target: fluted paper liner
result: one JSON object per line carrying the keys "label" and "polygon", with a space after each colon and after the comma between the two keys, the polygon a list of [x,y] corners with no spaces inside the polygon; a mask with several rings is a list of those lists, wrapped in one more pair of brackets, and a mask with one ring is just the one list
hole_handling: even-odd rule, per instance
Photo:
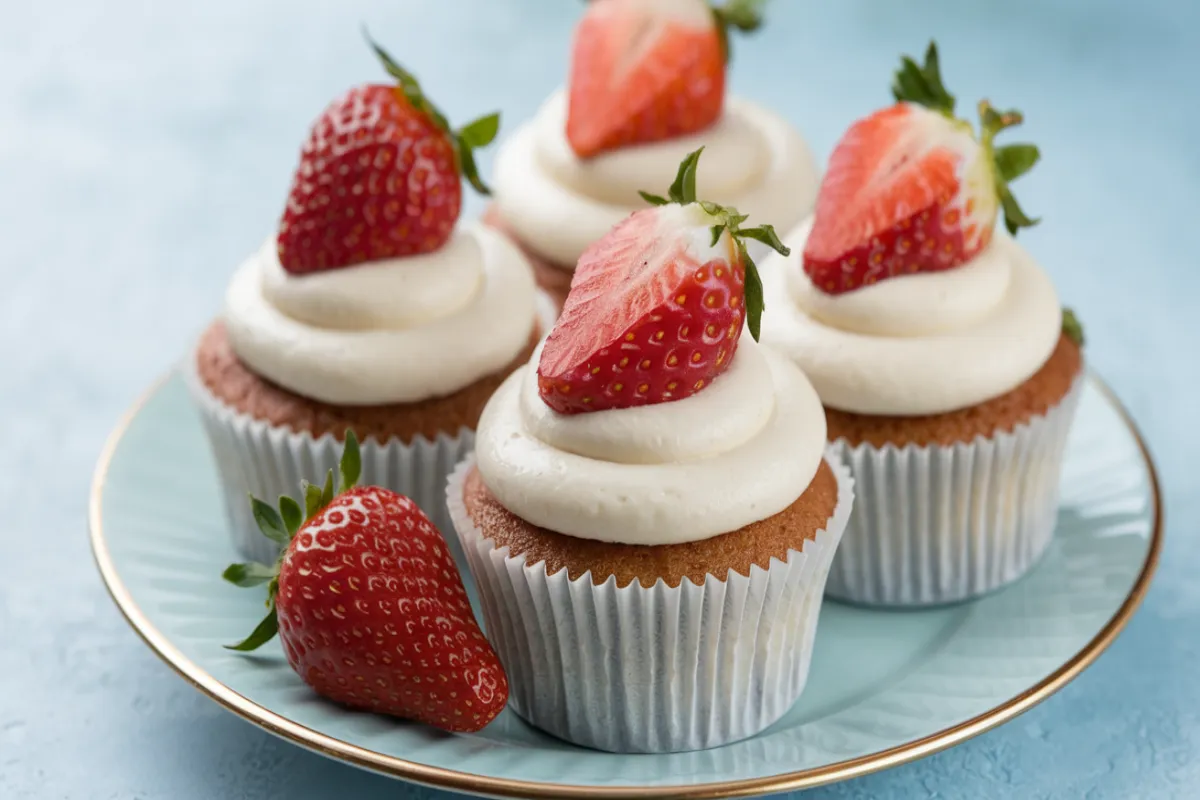
{"label": "fluted paper liner", "polygon": [[842,438],[829,446],[853,471],[856,489],[856,503],[829,577],[827,592],[831,597],[859,604],[909,606],[945,604],[983,595],[1020,577],[1034,566],[1051,541],[1057,516],[1061,462],[1084,380],[1081,376],[1062,400],[1048,412],[1014,428],[953,446],[875,446],[865,443],[852,447]]}
{"label": "fluted paper liner", "polygon": [[[210,392],[198,375],[194,350],[180,368],[202,419],[217,465],[226,517],[236,550],[245,557],[271,564],[277,556],[279,547],[260,532],[252,517],[248,493],[273,504],[283,493],[298,499],[301,479],[320,484],[330,468],[337,474],[343,444],[330,433],[318,437],[256,419],[229,406]],[[431,519],[441,532],[449,531],[450,523],[445,504],[445,480],[458,462],[473,450],[474,432],[465,427],[456,432],[440,433],[433,441],[420,435],[407,445],[394,437],[382,443],[374,439],[360,440],[362,463],[361,484],[385,487],[411,498]],[[557,312],[552,300],[542,291],[536,299],[537,320],[543,334],[552,328]],[[454,557],[460,556],[453,537],[447,537]]]}
{"label": "fluted paper liner", "polygon": [[[193,353],[181,369],[198,409],[215,458],[227,521],[237,551],[244,557],[268,563],[275,561],[279,546],[262,534],[253,519],[247,493],[273,504],[284,494],[298,498],[302,479],[321,485],[329,468],[336,474],[344,445],[329,432],[318,437],[260,420],[233,408],[212,394],[198,376]],[[433,441],[419,436],[407,445],[394,437],[382,443],[372,438],[360,442],[363,485],[376,485],[404,494],[415,502],[443,532],[449,529],[444,492],[445,480],[457,463],[474,448],[474,432],[464,427],[456,435],[440,434]]]}
{"label": "fluted paper liner", "polygon": [[838,502],[829,523],[799,551],[789,551],[786,561],[772,559],[767,569],[753,565],[749,577],[730,571],[724,580],[708,575],[702,586],[685,579],[674,589],[660,580],[648,589],[636,582],[617,589],[615,576],[596,586],[590,572],[571,581],[565,568],[549,575],[543,562],[528,564],[523,556],[495,546],[472,521],[463,504],[463,483],[475,460],[471,456],[452,473],[447,486],[448,510],[479,590],[487,633],[508,673],[511,708],[530,723],[566,741],[607,751],[659,753],[710,748],[749,737],[767,728],[792,706],[805,686],[827,573],[850,512],[854,487],[847,468],[838,459],[829,459],[838,483]]}

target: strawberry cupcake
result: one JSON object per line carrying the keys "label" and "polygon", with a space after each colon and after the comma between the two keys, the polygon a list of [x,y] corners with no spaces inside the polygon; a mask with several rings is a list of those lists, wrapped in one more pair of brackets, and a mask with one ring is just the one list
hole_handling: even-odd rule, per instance
{"label": "strawberry cupcake", "polygon": [[333,102],[315,122],[304,146],[279,229],[238,269],[228,289],[223,314],[203,335],[184,368],[204,421],[220,473],[231,528],[244,555],[270,561],[269,541],[258,536],[244,497],[278,497],[302,479],[316,480],[336,464],[341,441],[349,429],[361,439],[365,480],[411,497],[444,525],[442,490],[447,472],[471,448],[472,431],[489,396],[511,371],[527,361],[538,339],[537,293],[531,269],[518,249],[491,228],[479,224],[457,225],[464,177],[479,191],[488,191],[476,172],[472,150],[490,142],[498,128],[498,114],[488,115],[454,132],[411,75],[376,48],[394,83],[357,86]]}
{"label": "strawberry cupcake", "polygon": [[[955,99],[942,85],[935,44],[930,45],[923,66],[906,57],[892,89],[898,102],[853,124],[834,150],[813,216],[785,238],[795,254],[763,264],[768,306],[762,340],[797,363],[811,379],[827,410],[829,440],[854,471],[859,498],[828,583],[831,596],[866,604],[921,605],[964,600],[998,588],[1028,572],[1047,547],[1055,527],[1060,465],[1083,380],[1082,333],[1072,314],[1063,310],[1050,278],[1014,237],[1020,229],[1036,224],[1019,207],[1008,184],[1034,166],[1040,155],[1034,144],[996,144],[996,135],[1022,121],[1018,111],[997,112],[985,101],[979,104],[979,129],[954,115]],[[993,231],[1001,208],[1006,230]]]}
{"label": "strawberry cupcake", "polygon": [[667,200],[634,214],[584,252],[562,315],[528,365],[508,378],[489,402],[479,423],[475,454],[457,469],[447,485],[451,518],[477,584],[490,637],[510,679],[510,706],[532,724],[572,743],[617,752],[669,752],[713,747],[753,735],[770,725],[794,703],[805,685],[826,576],[851,508],[851,478],[838,459],[825,457],[825,418],[817,395],[800,370],[743,334],[743,321],[756,334],[761,310],[760,284],[744,243],[749,239],[780,246],[769,226],[745,228],[745,216],[730,207],[695,202],[695,156],[690,155]]}
{"label": "strawberry cupcake", "polygon": [[812,209],[818,183],[816,165],[804,140],[783,117],[743,98],[724,98],[730,28],[748,32],[760,26],[757,0],[731,0],[713,8],[703,0],[593,0],[575,31],[569,87],[550,96],[532,120],[518,128],[498,152],[495,170],[495,202],[484,219],[509,233],[526,250],[540,283],[561,304],[570,287],[575,264],[586,247],[643,204],[637,190],[648,185],[667,185],[685,154],[706,146],[705,165],[698,179],[702,194],[782,229],[790,229]]}

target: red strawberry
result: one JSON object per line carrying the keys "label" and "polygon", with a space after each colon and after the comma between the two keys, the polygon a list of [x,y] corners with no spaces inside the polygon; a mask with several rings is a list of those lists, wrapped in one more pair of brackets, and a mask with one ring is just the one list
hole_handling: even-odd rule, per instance
{"label": "red strawberry", "polygon": [[831,294],[847,292],[897,275],[950,269],[968,261],[990,242],[999,205],[1004,207],[1006,226],[1011,233],[1037,223],[1024,215],[1006,184],[1032,168],[1039,156],[1037,148],[1029,143],[995,147],[992,139],[1002,129],[1022,122],[1019,112],[998,113],[985,102],[980,104],[981,134],[977,141],[969,122],[953,117],[954,99],[941,84],[936,46],[931,42],[923,68],[906,56],[893,89],[898,103],[853,124],[836,147],[818,196],[814,223],[804,251],[804,268],[816,286]]}
{"label": "red strawberry", "polygon": [[702,148],[686,157],[667,199],[642,193],[656,207],[636,212],[587,249],[580,259],[562,313],[545,342],[538,368],[539,393],[548,406],[564,414],[638,406],[685,398],[701,390],[728,367],[734,356],[747,314],[752,335],[757,339],[763,292],[755,266],[745,250],[744,238],[760,240],[787,255],[771,226],[740,228],[746,217],[732,208],[695,200],[695,171]]}
{"label": "red strawberry", "polygon": [[423,93],[415,78],[372,43],[381,61],[399,85],[370,84],[354,88],[333,102],[314,123],[303,149],[276,240],[280,262],[289,273],[300,274],[342,267],[372,260],[424,253],[438,249],[448,240],[461,209],[461,173],[480,193],[490,193],[477,174],[472,149],[490,143],[499,128],[498,113],[477,119],[456,132]]}
{"label": "red strawberry", "polygon": [[567,138],[576,155],[583,158],[631,144],[652,142],[703,130],[718,120],[723,107],[728,26],[751,31],[759,26],[758,0],[732,0],[719,8],[710,8],[704,0],[593,0],[576,29],[570,78]]}
{"label": "red strawberry", "polygon": [[266,535],[286,546],[276,565],[232,564],[223,577],[243,587],[268,583],[269,613],[249,638],[230,649],[252,651],[278,633],[290,666],[319,694],[348,706],[416,720],[449,731],[475,731],[487,725],[506,706],[508,683],[496,655],[476,624],[460,576],[441,536],[423,512],[410,499],[379,487],[354,487],[359,471],[359,450],[353,433],[348,432],[342,462],[341,491],[334,497],[332,471],[323,489],[305,484],[306,514],[291,498],[280,498],[280,511],[253,499],[255,518]]}

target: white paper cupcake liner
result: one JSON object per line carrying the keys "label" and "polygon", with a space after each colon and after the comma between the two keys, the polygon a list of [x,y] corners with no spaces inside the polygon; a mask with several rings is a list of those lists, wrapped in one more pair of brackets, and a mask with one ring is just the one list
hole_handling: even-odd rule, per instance
{"label": "white paper cupcake liner", "polygon": [[842,438],[829,446],[850,467],[856,482],[856,503],[829,577],[827,591],[832,598],[860,604],[904,606],[935,605],[964,600],[990,592],[1024,575],[1037,561],[1050,543],[1056,523],[1062,456],[1084,381],[1080,376],[1065,397],[1045,414],[1009,431],[951,446],[876,447],[865,443],[852,447]]}
{"label": "white paper cupcake liner", "polygon": [[[198,409],[215,458],[228,525],[237,551],[247,558],[271,564],[278,554],[278,545],[262,535],[252,517],[248,493],[273,504],[283,493],[298,499],[302,478],[320,485],[331,468],[336,475],[344,444],[328,433],[318,437],[253,418],[225,404],[208,390],[198,376],[193,351],[181,369]],[[445,505],[445,480],[457,463],[473,450],[474,432],[463,427],[456,435],[440,434],[433,441],[420,436],[407,445],[394,437],[383,444],[372,438],[361,442],[362,470],[360,484],[381,486],[408,496],[422,508],[443,533],[449,531],[450,524]]]}
{"label": "white paper cupcake liner", "polygon": [[588,573],[572,581],[564,569],[548,576],[544,562],[532,565],[486,538],[469,516],[463,502],[463,483],[475,461],[471,456],[453,472],[447,486],[448,509],[479,590],[488,635],[506,669],[510,687],[510,707],[530,723],[562,739],[604,751],[656,753],[711,748],[754,735],[772,724],[792,706],[805,686],[826,577],[851,510],[854,482],[840,460],[830,459],[839,487],[837,506],[827,526],[799,552],[789,551],[786,563],[773,558],[767,570],[753,565],[748,578],[731,571],[723,581],[709,574],[702,586],[685,579],[673,589],[660,580],[649,589],[636,582],[617,589],[615,576],[597,587]]}

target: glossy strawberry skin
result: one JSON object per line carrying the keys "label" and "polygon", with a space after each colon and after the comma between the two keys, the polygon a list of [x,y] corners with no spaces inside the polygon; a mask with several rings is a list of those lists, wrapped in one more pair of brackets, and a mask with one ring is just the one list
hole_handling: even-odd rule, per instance
{"label": "glossy strawberry skin", "polygon": [[[725,57],[716,25],[710,19],[703,27],[658,16],[640,0],[597,0],[591,4],[576,29],[569,86],[567,139],[580,159],[634,144],[655,142],[705,130],[721,116],[725,92]],[[628,62],[637,48],[637,62]]]}
{"label": "glossy strawberry skin", "polygon": [[[736,352],[746,312],[744,300],[744,269],[730,243],[727,257],[698,262],[681,246],[663,248],[653,269],[667,285],[627,288],[618,282],[638,260],[652,256],[649,252],[623,246],[632,238],[656,235],[648,231],[657,209],[648,209],[632,216],[591,247],[581,258],[563,313],[544,346],[538,369],[538,391],[544,402],[558,413],[569,414],[640,406],[682,399],[697,393],[728,368]],[[590,306],[588,297],[610,298],[624,291],[630,291],[626,310],[609,302],[598,308]],[[646,301],[647,291],[656,291],[655,300]]]}
{"label": "glossy strawberry skin", "polygon": [[289,664],[317,693],[347,706],[418,720],[448,731],[476,731],[488,723],[504,708],[509,690],[502,666],[474,620],[459,574],[444,541],[427,517],[408,498],[378,487],[360,487],[342,493],[298,530],[281,564],[276,605],[279,633]]}
{"label": "glossy strawberry skin", "polygon": [[939,113],[901,103],[854,123],[836,147],[818,196],[813,228],[805,247],[803,266],[815,286],[830,294],[849,292],[898,275],[947,270],[969,261],[990,242],[997,212],[997,198],[988,155],[958,123]]}
{"label": "glossy strawberry skin", "polygon": [[452,140],[423,113],[412,107],[395,85],[371,84],[354,88],[333,102],[315,122],[304,145],[276,240],[280,262],[289,273],[302,274],[352,265],[368,261],[431,252],[445,244],[461,211],[462,189]]}

